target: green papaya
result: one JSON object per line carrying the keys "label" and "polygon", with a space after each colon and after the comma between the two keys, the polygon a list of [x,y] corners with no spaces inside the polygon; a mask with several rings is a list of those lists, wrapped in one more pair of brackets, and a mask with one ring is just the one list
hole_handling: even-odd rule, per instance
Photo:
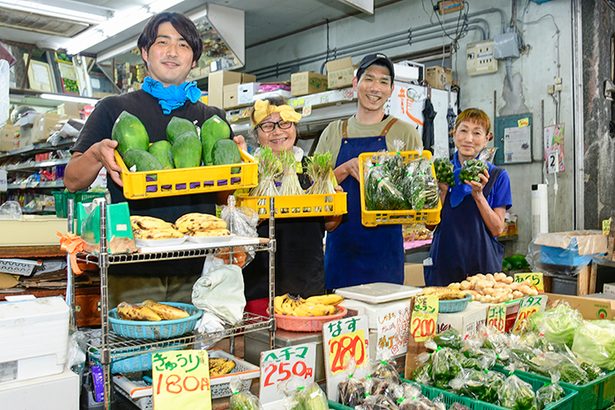
{"label": "green papaya", "polygon": [[231,130],[228,124],[222,119],[216,115],[214,115],[204,122],[201,128],[202,149],[203,161],[204,165],[212,165],[213,163],[212,152],[213,148],[217,141],[230,138]]}
{"label": "green papaya", "polygon": [[[239,149],[234,141],[230,139],[224,139],[216,142],[213,148],[212,153],[213,163],[214,165],[237,164],[242,162],[240,153]],[[231,170],[232,174],[238,173],[240,169],[234,166]]]}
{"label": "green papaya", "polygon": [[135,116],[125,111],[123,111],[116,120],[113,126],[111,136],[113,140],[118,141],[117,150],[123,158],[127,150],[132,149],[147,151],[149,144],[149,137],[145,127],[141,121]]}
{"label": "green papaya", "polygon": [[186,119],[178,117],[173,117],[168,124],[166,129],[166,133],[168,141],[173,144],[177,137],[186,133],[189,133],[195,137],[199,138],[198,137],[196,126],[190,121]]}
{"label": "green papaya", "polygon": [[158,159],[150,153],[148,151],[136,149],[128,149],[122,157],[126,165],[129,170],[132,166],[136,166],[136,172],[147,171],[160,170],[163,168],[162,165]]}
{"label": "green papaya", "polygon": [[172,150],[172,146],[170,142],[166,140],[161,140],[151,144],[147,151],[157,158],[162,165],[162,169],[173,169],[174,167],[173,157]]}
{"label": "green papaya", "polygon": [[176,168],[183,168],[196,167],[200,166],[201,160],[201,153],[202,149],[200,140],[188,133],[178,136],[172,146],[172,152],[174,163]]}

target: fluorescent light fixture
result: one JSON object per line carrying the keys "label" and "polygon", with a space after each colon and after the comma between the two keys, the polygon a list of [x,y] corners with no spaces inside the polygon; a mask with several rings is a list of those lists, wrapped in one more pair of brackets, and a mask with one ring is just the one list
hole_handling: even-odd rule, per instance
{"label": "fluorescent light fixture", "polygon": [[181,0],[157,0],[149,4],[143,6],[130,8],[116,13],[114,17],[74,37],[63,45],[68,54],[74,55],[95,45],[144,21],[153,15],[172,7],[183,1]]}
{"label": "fluorescent light fixture", "polygon": [[13,1],[0,1],[0,7],[8,9],[15,10],[71,20],[80,22],[95,23],[101,23],[109,19],[114,15],[111,9],[69,0],[48,0],[44,2],[21,0],[15,0]]}
{"label": "fluorescent light fixture", "polygon": [[84,97],[67,95],[53,94],[45,93],[40,94],[40,98],[51,100],[56,100],[60,101],[73,102],[87,104],[95,105],[98,101],[98,99]]}

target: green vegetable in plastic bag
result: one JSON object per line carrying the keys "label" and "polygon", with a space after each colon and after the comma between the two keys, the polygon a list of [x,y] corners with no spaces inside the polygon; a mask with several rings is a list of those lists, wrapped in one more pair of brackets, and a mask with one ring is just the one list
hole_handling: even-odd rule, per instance
{"label": "green vegetable in plastic bag", "polygon": [[461,350],[462,346],[462,340],[460,335],[458,331],[451,328],[434,336],[433,340],[438,347],[448,347],[457,350]]}
{"label": "green vegetable in plastic bag", "polygon": [[260,403],[258,398],[248,391],[239,391],[241,392],[236,392],[231,395],[229,405],[229,410],[257,410],[261,409]]}
{"label": "green vegetable in plastic bag", "polygon": [[373,164],[368,170],[365,187],[366,201],[366,206],[368,210],[398,210],[407,208],[407,204],[402,193],[396,188],[384,171],[382,165],[377,164]]}
{"label": "green vegetable in plastic bag", "polygon": [[316,383],[312,383],[306,387],[297,391],[293,398],[293,404],[290,410],[328,410],[329,408],[327,399],[324,393]]}
{"label": "green vegetable in plastic bag", "polygon": [[531,323],[539,333],[543,334],[546,341],[550,343],[572,345],[576,329],[583,323],[583,318],[578,310],[572,308],[566,303],[561,303],[556,306],[541,313],[537,313],[530,318]]}
{"label": "green vegetable in plastic bag", "polygon": [[436,175],[436,179],[440,182],[448,185],[452,188],[455,184],[455,181],[453,171],[453,165],[448,158],[438,158],[434,160],[434,166]]}
{"label": "green vegetable in plastic bag", "polygon": [[556,402],[562,398],[565,394],[564,390],[559,384],[555,383],[551,383],[540,388],[536,392],[536,398],[539,408],[540,409],[544,409],[548,405]]}
{"label": "green vegetable in plastic bag", "polygon": [[483,173],[487,168],[486,164],[482,161],[475,159],[465,161],[463,165],[459,175],[460,181],[465,182],[463,183],[472,181],[476,182],[480,182],[479,175]]}
{"label": "green vegetable in plastic bag", "polygon": [[439,199],[439,195],[437,183],[431,172],[431,163],[423,158],[409,163],[407,170],[407,176],[403,184],[403,192],[405,197],[411,205],[412,209],[417,210],[428,209],[432,209],[437,207]]}
{"label": "green vegetable in plastic bag", "polygon": [[580,359],[610,371],[615,370],[615,322],[607,320],[599,320],[595,321],[586,321],[579,327],[575,333],[572,350]]}
{"label": "green vegetable in plastic bag", "polygon": [[431,377],[436,387],[447,388],[449,381],[456,377],[462,369],[457,353],[449,348],[443,348],[433,353],[431,357],[432,366],[431,371]]}
{"label": "green vegetable in plastic bag", "polygon": [[507,408],[515,410],[538,410],[535,394],[531,385],[514,375],[512,375],[505,380],[502,386],[500,394],[500,405]]}

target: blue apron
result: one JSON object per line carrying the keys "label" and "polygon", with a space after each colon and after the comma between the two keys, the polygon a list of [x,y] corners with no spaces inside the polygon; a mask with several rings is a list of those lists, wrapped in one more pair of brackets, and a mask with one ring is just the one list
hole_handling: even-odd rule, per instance
{"label": "blue apron", "polygon": [[[385,282],[402,284],[404,276],[404,255],[402,231],[401,225],[386,225],[370,228],[364,227],[361,222],[360,190],[359,182],[350,175],[340,184],[347,194],[347,204],[348,212],[343,218],[342,222],[334,231],[327,234],[325,256],[325,268],[326,288],[331,289],[376,282]],[[385,136],[389,129],[397,121],[394,119],[386,125],[380,136],[352,138],[348,138],[347,131],[347,121],[342,122],[342,141],[335,168],[364,152],[375,152],[387,149]]]}
{"label": "blue apron", "polygon": [[[504,252],[504,247],[489,231],[472,196],[468,194],[457,207],[450,207],[450,193],[446,198],[441,213],[441,222],[434,233],[430,254],[434,266],[425,269],[425,280],[427,286],[445,286],[453,282],[461,282],[471,275],[479,273],[493,273],[501,271]],[[487,198],[501,170],[495,167],[483,191],[483,195]]]}

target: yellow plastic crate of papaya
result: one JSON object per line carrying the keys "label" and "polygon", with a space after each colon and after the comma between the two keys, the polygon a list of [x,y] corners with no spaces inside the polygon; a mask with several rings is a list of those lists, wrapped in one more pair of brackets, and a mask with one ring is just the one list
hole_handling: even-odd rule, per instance
{"label": "yellow plastic crate of papaya", "polygon": [[[367,227],[372,227],[380,225],[397,224],[413,224],[422,223],[430,225],[437,225],[440,221],[440,214],[442,205],[440,199],[436,208],[431,209],[413,210],[367,210],[366,204],[365,187],[365,168],[367,160],[376,161],[384,156],[392,156],[397,155],[397,152],[372,152],[359,154],[360,192],[361,212],[362,224]],[[402,156],[403,161],[406,165],[412,161],[421,158],[431,160],[433,155],[428,151],[423,149],[422,153],[415,151],[402,151],[398,153]],[[431,171],[435,179],[435,168],[431,163]]]}
{"label": "yellow plastic crate of papaya", "polygon": [[[274,218],[287,218],[328,216],[342,215],[347,213],[347,193],[343,192],[339,192],[334,194],[314,194],[296,195],[274,196]],[[255,210],[261,219],[269,218],[270,212],[270,196],[250,196],[238,193],[237,198],[238,206],[244,206]]]}
{"label": "yellow plastic crate of papaya", "polygon": [[217,165],[175,169],[137,172],[130,172],[127,168],[119,153],[115,150],[115,159],[122,170],[123,192],[126,198],[135,200],[142,199],[223,191],[254,187],[258,182],[258,165],[254,158],[244,151],[240,150],[241,157],[243,161],[241,164]]}

